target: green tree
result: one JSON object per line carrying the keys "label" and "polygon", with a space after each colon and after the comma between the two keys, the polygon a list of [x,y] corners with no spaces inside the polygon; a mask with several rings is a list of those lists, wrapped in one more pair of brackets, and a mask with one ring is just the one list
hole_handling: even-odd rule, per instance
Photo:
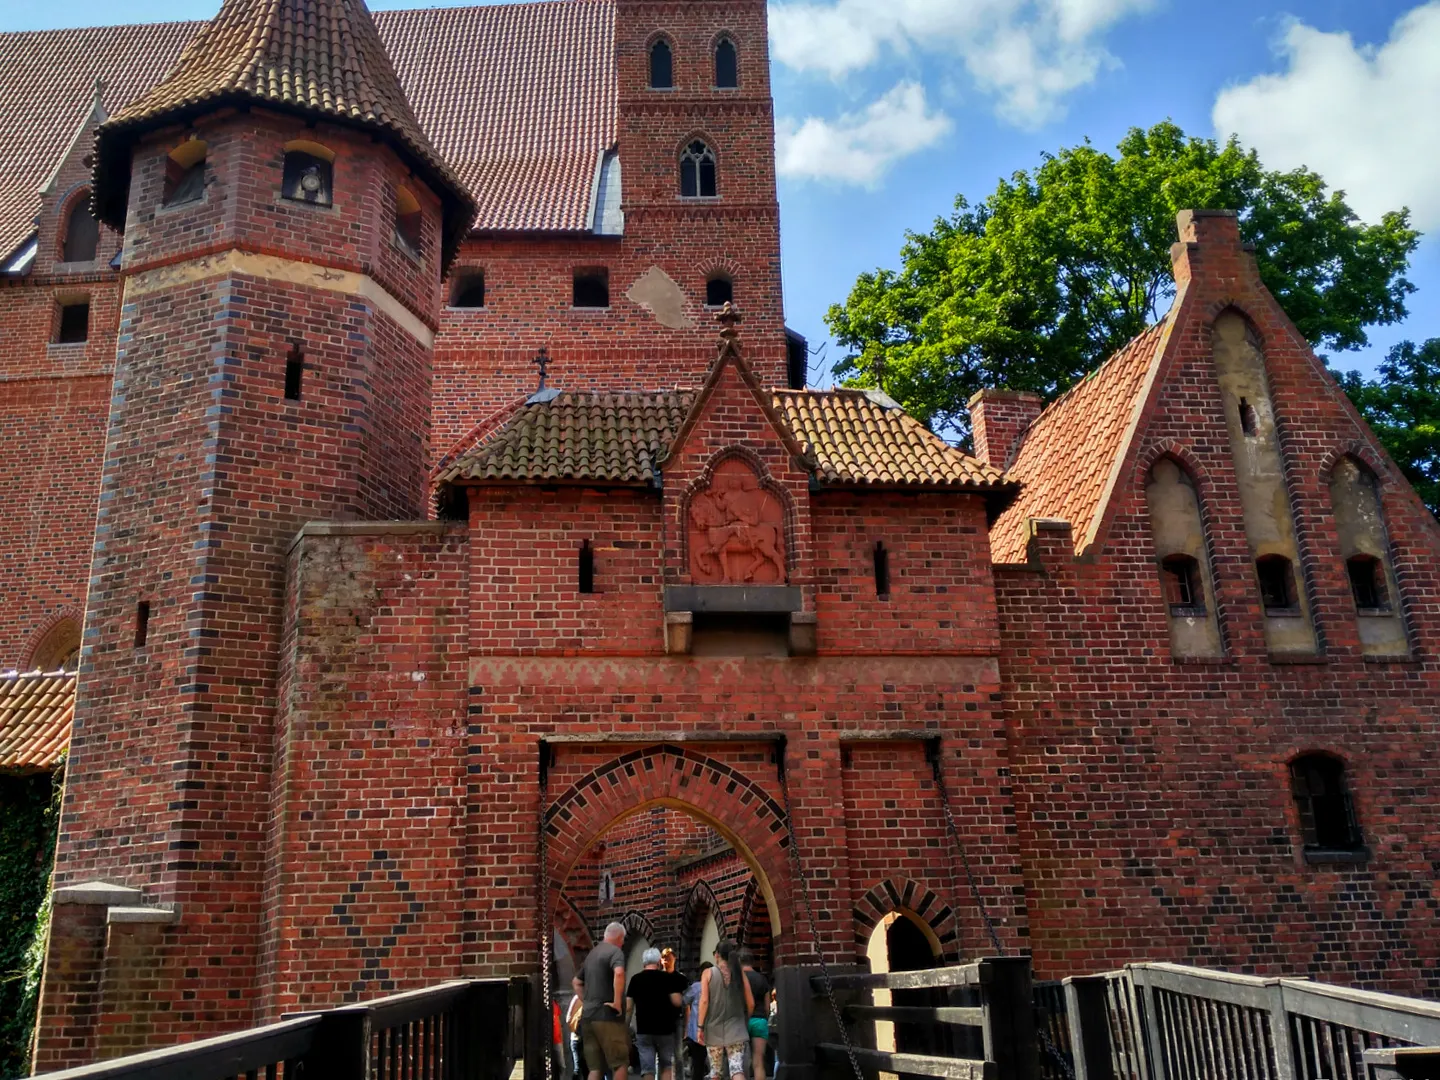
{"label": "green tree", "polygon": [[1355,370],[1339,376],[1341,385],[1397,465],[1432,512],[1440,518],[1440,338],[1431,338],[1418,347],[1406,340],[1395,346],[1378,368],[1378,379],[1366,380]]}
{"label": "green tree", "polygon": [[1174,296],[1170,259],[1176,213],[1184,208],[1238,210],[1243,239],[1255,243],[1261,277],[1314,347],[1345,351],[1366,345],[1366,327],[1403,319],[1412,284],[1403,276],[1418,239],[1405,209],[1387,213],[1377,225],[1361,224],[1339,193],[1310,170],[1268,171],[1233,139],[1226,143],[1186,136],[1177,125],[1167,122],[1127,133],[1114,156],[1086,144],[1047,155],[1034,170],[1017,172],[977,206],[957,197],[954,213],[925,233],[908,233],[900,269],[861,274],[845,303],[832,306],[825,317],[830,333],[848,353],[834,368],[847,385],[880,386],[933,428],[968,435],[967,399],[979,388],[994,387],[1035,391],[1051,399],[1159,317]]}

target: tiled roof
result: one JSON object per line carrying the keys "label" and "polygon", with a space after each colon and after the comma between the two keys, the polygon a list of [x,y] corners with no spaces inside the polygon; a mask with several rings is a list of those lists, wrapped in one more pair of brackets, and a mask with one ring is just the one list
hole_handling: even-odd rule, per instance
{"label": "tiled roof", "polygon": [[1017,499],[996,521],[990,531],[992,560],[1000,563],[1023,562],[1026,556],[1028,518],[1062,519],[1070,523],[1077,555],[1088,546],[1099,523],[1111,477],[1127,446],[1148,383],[1147,376],[1158,357],[1167,323],[1163,320],[1142,333],[1050,405],[1026,432],[1007,476],[1023,485]]}
{"label": "tiled roof", "polygon": [[0,770],[21,772],[53,769],[58,765],[69,744],[75,701],[76,677],[74,673],[50,672],[0,674]]}
{"label": "tiled roof", "polygon": [[143,133],[228,104],[254,104],[362,128],[386,138],[430,185],[444,203],[447,265],[474,214],[472,201],[446,162],[439,156],[413,114],[364,0],[224,0],[220,11],[191,40],[175,64],[155,87],[113,114],[97,131],[93,190],[96,215],[116,228],[123,228],[129,183],[131,149]]}
{"label": "tiled roof", "polygon": [[[617,139],[613,0],[545,0],[535,3],[375,13],[374,21],[419,126],[478,203],[475,228],[491,230],[586,230],[591,188],[599,158]],[[95,78],[104,80],[104,104],[113,116],[157,85],[204,23],[187,22],[0,34],[0,260],[20,247],[32,232],[40,204],[38,192],[90,108]]]}
{"label": "tiled roof", "polygon": [[[474,481],[651,483],[655,464],[665,457],[693,402],[695,391],[681,390],[657,393],[560,393],[547,400],[532,402],[501,418],[493,431],[441,469],[435,479],[440,483]],[[1008,497],[1013,488],[1002,474],[942,442],[897,407],[878,403],[862,391],[775,391],[772,405],[821,482],[838,486],[937,487],[987,491]]]}

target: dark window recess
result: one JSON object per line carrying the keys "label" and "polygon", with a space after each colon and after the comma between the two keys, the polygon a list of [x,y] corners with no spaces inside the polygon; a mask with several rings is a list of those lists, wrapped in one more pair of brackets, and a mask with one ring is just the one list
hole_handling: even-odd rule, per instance
{"label": "dark window recess", "polygon": [[722,307],[725,303],[733,302],[733,284],[731,280],[725,277],[717,276],[706,281],[706,305],[712,307]]}
{"label": "dark window recess", "polygon": [[1242,397],[1239,403],[1239,416],[1243,434],[1247,436],[1254,436],[1256,432],[1256,416],[1254,407],[1250,404],[1246,398]]}
{"label": "dark window recess", "polygon": [[304,364],[304,354],[298,347],[292,347],[286,359],[284,394],[285,399],[297,401],[301,399]]}
{"label": "dark window recess", "polygon": [[682,197],[715,197],[717,193],[716,159],[713,151],[703,141],[695,140],[686,147],[680,158],[680,187]]}
{"label": "dark window recess", "polygon": [[1192,615],[1204,607],[1204,593],[1201,585],[1199,563],[1195,558],[1184,554],[1173,554],[1162,559],[1162,575],[1166,601],[1172,615]]}
{"label": "dark window recess", "polygon": [[787,656],[789,652],[789,614],[759,613],[707,613],[697,612],[693,614],[691,655],[768,656]]}
{"label": "dark window recess", "polygon": [[395,221],[394,236],[398,244],[408,253],[417,257],[420,255],[420,247],[422,215],[418,210],[407,214],[397,214]]}
{"label": "dark window recess", "polygon": [[148,628],[150,617],[150,602],[141,600],[137,605],[134,642],[134,647],[138,649],[146,646],[148,638]]}
{"label": "dark window recess", "polygon": [[66,262],[93,261],[96,257],[99,238],[99,223],[91,213],[88,204],[88,195],[76,202],[70,212],[66,225],[62,259]]}
{"label": "dark window recess", "polygon": [[459,308],[484,308],[486,303],[484,273],[472,272],[460,276],[456,282],[452,295],[452,306]]}
{"label": "dark window recess", "polygon": [[1363,840],[1346,780],[1344,762],[1324,754],[1309,754],[1296,759],[1290,766],[1292,789],[1299,813],[1305,848],[1310,850],[1353,851],[1362,848]]}
{"label": "dark window recess", "polygon": [[465,487],[451,484],[441,488],[437,497],[437,517],[444,521],[469,521],[468,491]]}
{"label": "dark window recess", "polygon": [[1257,577],[1263,606],[1268,614],[1273,611],[1289,612],[1297,607],[1298,601],[1291,561],[1281,555],[1265,555],[1256,560]]}
{"label": "dark window recess", "polygon": [[714,84],[716,88],[735,88],[738,84],[738,69],[736,48],[733,42],[726,38],[721,40],[716,44],[714,59]]}
{"label": "dark window recess", "polygon": [[787,355],[787,381],[789,389],[802,389],[808,384],[808,358],[809,354],[807,340],[801,335],[787,327],[785,331]]}
{"label": "dark window recess", "polygon": [[671,47],[667,41],[660,39],[651,44],[649,58],[649,87],[659,89],[668,89],[673,87],[673,57]]}
{"label": "dark window recess", "polygon": [[167,161],[165,182],[161,205],[172,206],[200,200],[203,196],[206,174],[206,163],[204,159],[187,168],[172,160]]}
{"label": "dark window recess", "polygon": [[583,541],[578,552],[578,591],[582,594],[591,594],[595,592],[594,585],[594,552],[588,539]]}
{"label": "dark window recess", "polygon": [[63,344],[85,342],[88,338],[89,305],[88,300],[63,304],[60,309],[60,318],[56,342]]}
{"label": "dark window recess", "polygon": [[609,304],[608,271],[588,269],[575,271],[573,286],[573,306],[577,308],[608,308]]}
{"label": "dark window recess", "polygon": [[1357,554],[1347,559],[1346,567],[1356,607],[1363,610],[1378,610],[1387,608],[1382,565],[1376,557],[1364,554]]}
{"label": "dark window recess", "polygon": [[873,562],[873,572],[876,596],[883,599],[889,597],[890,591],[890,580],[889,553],[882,541],[876,541],[872,554]]}
{"label": "dark window recess", "polygon": [[290,151],[285,154],[282,183],[282,194],[284,198],[320,205],[330,205],[332,201],[332,164],[323,158],[300,151]]}

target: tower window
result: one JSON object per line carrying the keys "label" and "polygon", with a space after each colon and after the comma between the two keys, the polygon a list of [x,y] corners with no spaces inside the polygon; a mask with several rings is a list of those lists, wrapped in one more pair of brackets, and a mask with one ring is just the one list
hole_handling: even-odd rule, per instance
{"label": "tower window", "polygon": [[717,193],[716,158],[712,149],[704,141],[696,140],[686,146],[680,158],[680,189],[682,197],[715,197]]}
{"label": "tower window", "polygon": [[162,195],[162,206],[171,206],[201,200],[205,185],[207,144],[199,139],[190,139],[169,153],[166,162],[166,173]]}
{"label": "tower window", "polygon": [[96,258],[99,236],[99,223],[90,211],[87,194],[76,199],[68,214],[65,225],[62,259],[66,263],[91,261]]}
{"label": "tower window", "polygon": [[396,205],[393,236],[397,246],[412,256],[419,258],[420,253],[422,218],[421,210],[418,200],[410,190],[402,186],[395,189]]}
{"label": "tower window", "polygon": [[1292,614],[1298,605],[1298,599],[1292,565],[1290,560],[1281,555],[1272,554],[1259,557],[1256,562],[1257,575],[1262,601],[1266,614]]}
{"label": "tower window", "polygon": [[1238,408],[1240,421],[1243,434],[1247,436],[1254,436],[1257,430],[1256,425],[1256,415],[1254,407],[1246,398],[1241,397]]}
{"label": "tower window", "polygon": [[735,88],[738,84],[738,67],[736,45],[728,38],[722,38],[715,47],[714,60],[714,84],[716,88]]}
{"label": "tower window", "polygon": [[90,307],[88,299],[79,300],[61,303],[56,342],[62,344],[87,342]]}
{"label": "tower window", "polygon": [[890,592],[890,580],[889,553],[882,541],[876,541],[872,554],[874,582],[877,598],[888,599]]}
{"label": "tower window", "polygon": [[669,89],[673,87],[673,56],[671,46],[664,38],[656,40],[651,46],[649,56],[649,87],[655,89]]}
{"label": "tower window", "polygon": [[609,308],[608,270],[601,268],[575,270],[573,282],[573,307],[578,308]]}
{"label": "tower window", "polygon": [[148,639],[148,626],[150,618],[151,606],[149,601],[140,601],[137,605],[134,640],[134,647],[138,649],[146,646]]}
{"label": "tower window", "polygon": [[304,365],[304,355],[299,346],[295,344],[287,355],[285,373],[284,396],[287,400],[297,401],[301,399],[301,395]]}
{"label": "tower window", "polygon": [[1199,562],[1194,558],[1184,554],[1173,554],[1162,559],[1162,575],[1166,600],[1171,614],[1188,616],[1204,612],[1204,596],[1200,578]]}
{"label": "tower window", "polygon": [[282,183],[282,196],[287,199],[319,205],[332,205],[333,172],[332,161],[310,152],[299,150],[290,150],[285,153]]}
{"label": "tower window", "polygon": [[1347,559],[1346,566],[1352,593],[1357,609],[1374,611],[1386,609],[1383,569],[1379,559],[1367,554],[1356,554]]}
{"label": "tower window", "polygon": [[595,593],[594,584],[594,552],[589,540],[583,540],[578,552],[578,591],[582,594],[591,594]]}
{"label": "tower window", "polygon": [[462,274],[457,278],[452,293],[451,306],[458,308],[482,308],[486,307],[485,276],[482,271],[473,271]]}
{"label": "tower window", "polygon": [[1346,781],[1344,764],[1336,758],[1322,754],[1309,754],[1296,759],[1290,766],[1292,789],[1299,813],[1305,848],[1310,850],[1353,851],[1361,849],[1363,841]]}
{"label": "tower window", "polygon": [[733,282],[727,277],[718,275],[706,280],[706,307],[720,307],[727,303],[733,302]]}

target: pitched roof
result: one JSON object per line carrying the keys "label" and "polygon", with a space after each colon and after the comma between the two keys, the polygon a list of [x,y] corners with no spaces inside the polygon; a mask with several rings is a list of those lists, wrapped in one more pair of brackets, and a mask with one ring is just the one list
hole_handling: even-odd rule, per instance
{"label": "pitched roof", "polygon": [[[488,230],[578,231],[589,228],[591,187],[601,155],[617,141],[613,0],[543,0],[539,2],[464,8],[376,12],[373,19],[419,126],[478,203],[473,227]],[[31,235],[40,206],[39,191],[92,105],[95,78],[104,80],[104,104],[114,116],[157,85],[205,23],[184,22],[0,34],[0,259],[21,247]]]}
{"label": "pitched roof", "polygon": [[73,672],[13,673],[0,676],[0,770],[24,772],[50,770],[58,765],[69,744],[75,701],[76,677]]}
{"label": "pitched roof", "polygon": [[1063,519],[1071,524],[1076,554],[1082,553],[1094,537],[1114,475],[1127,448],[1151,381],[1147,378],[1159,357],[1168,323],[1164,320],[1144,331],[1049,406],[1026,431],[1007,475],[1022,485],[1018,498],[995,522],[990,531],[992,560],[999,563],[1023,562],[1026,558],[1027,522],[1030,518]]}

